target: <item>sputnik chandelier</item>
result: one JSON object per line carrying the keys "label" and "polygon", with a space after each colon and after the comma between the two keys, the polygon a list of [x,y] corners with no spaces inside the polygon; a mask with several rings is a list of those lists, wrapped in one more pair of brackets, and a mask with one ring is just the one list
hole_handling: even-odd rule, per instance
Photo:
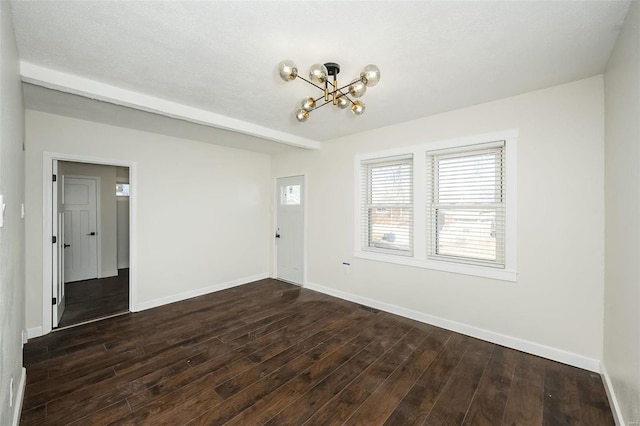
{"label": "sputnik chandelier", "polygon": [[[372,64],[365,66],[361,72],[360,77],[341,87],[338,87],[337,76],[340,71],[339,64],[331,62],[323,64],[315,64],[311,66],[308,80],[298,74],[298,68],[292,60],[283,60],[279,65],[279,74],[284,81],[288,82],[298,78],[319,89],[323,94],[317,98],[311,97],[306,98],[301,102],[300,109],[296,111],[296,117],[298,121],[303,122],[308,121],[310,112],[330,103],[344,110],[350,106],[354,115],[359,116],[365,112],[365,104],[359,100],[351,99],[361,97],[365,94],[367,87],[374,87],[380,81],[380,71],[378,67]],[[329,81],[329,77],[333,77],[333,82]],[[319,103],[322,99],[325,103]]]}

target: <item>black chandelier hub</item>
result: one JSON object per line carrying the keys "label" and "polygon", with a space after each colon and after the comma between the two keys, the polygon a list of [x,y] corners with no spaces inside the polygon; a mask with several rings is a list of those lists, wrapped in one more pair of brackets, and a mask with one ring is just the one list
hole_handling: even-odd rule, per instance
{"label": "black chandelier hub", "polygon": [[340,73],[340,68],[339,64],[331,62],[329,62],[324,64],[328,72],[326,73],[330,76],[335,76]]}

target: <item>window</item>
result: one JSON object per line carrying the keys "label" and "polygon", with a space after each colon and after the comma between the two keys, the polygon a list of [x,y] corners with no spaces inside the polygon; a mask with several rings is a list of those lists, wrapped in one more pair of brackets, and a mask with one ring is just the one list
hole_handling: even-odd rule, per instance
{"label": "window", "polygon": [[362,248],[366,250],[405,255],[411,255],[413,247],[413,166],[411,155],[397,158],[385,158],[363,161],[361,165],[362,179],[362,224],[364,228],[362,234]]}
{"label": "window", "polygon": [[300,205],[301,202],[300,197],[300,185],[286,185],[281,187],[281,205]]}
{"label": "window", "polygon": [[430,258],[498,267],[504,268],[505,188],[504,142],[494,144],[458,149],[427,152],[427,208],[428,254]]}
{"label": "window", "polygon": [[355,156],[356,180],[359,191],[355,199],[354,256],[365,259],[516,282],[517,276],[516,230],[517,186],[517,129],[502,132],[433,142],[380,152],[362,154]]}
{"label": "window", "polygon": [[116,183],[116,196],[121,197],[129,197],[130,195],[130,184],[128,183]]}

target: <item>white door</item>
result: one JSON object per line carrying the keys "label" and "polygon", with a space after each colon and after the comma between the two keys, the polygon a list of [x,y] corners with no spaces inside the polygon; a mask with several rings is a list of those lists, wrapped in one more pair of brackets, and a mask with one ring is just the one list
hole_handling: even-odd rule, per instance
{"label": "white door", "polygon": [[66,246],[64,260],[64,275],[66,282],[71,282],[97,278],[97,183],[95,179],[87,178],[75,178],[65,177],[63,201],[64,205],[64,242]]}
{"label": "white door", "polygon": [[305,192],[303,176],[290,177],[277,179],[277,188],[276,199],[278,200],[276,230],[277,277],[282,280],[301,285],[303,284],[304,259],[304,214]]}
{"label": "white door", "polygon": [[52,294],[53,298],[52,303],[52,327],[57,327],[64,312],[65,307],[64,266],[64,214],[62,211],[62,205],[60,201],[60,195],[62,191],[62,180],[58,175],[58,161],[53,159],[53,175],[55,178],[52,183],[52,209],[53,213],[52,218],[52,229],[55,240],[55,245],[52,251]]}

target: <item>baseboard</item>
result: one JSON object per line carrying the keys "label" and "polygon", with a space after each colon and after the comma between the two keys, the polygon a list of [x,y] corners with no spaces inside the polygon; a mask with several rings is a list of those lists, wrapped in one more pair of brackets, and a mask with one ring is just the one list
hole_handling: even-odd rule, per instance
{"label": "baseboard", "polygon": [[395,305],[308,282],[304,284],[305,288],[374,308],[446,329],[528,353],[594,372],[600,373],[600,361],[595,359],[522,339],[494,332],[469,325],[405,308]]}
{"label": "baseboard", "polygon": [[601,366],[600,372],[603,379],[605,389],[610,405],[612,409],[613,416],[617,426],[625,426],[624,420],[622,416],[622,412],[617,399],[614,388],[609,375],[603,362]]}
{"label": "baseboard", "polygon": [[137,304],[137,306],[131,311],[141,311],[196,297],[215,292],[256,281],[270,277],[268,273],[262,273],[237,279],[223,283],[217,284],[202,288],[190,291],[168,296]]}
{"label": "baseboard", "polygon": [[43,335],[43,327],[41,326],[31,328],[27,329],[27,338],[29,339],[39,337]]}
{"label": "baseboard", "polygon": [[18,385],[16,389],[15,399],[12,423],[13,426],[18,426],[20,422],[21,412],[23,404],[25,388],[26,384],[26,369],[22,367],[20,378]]}

